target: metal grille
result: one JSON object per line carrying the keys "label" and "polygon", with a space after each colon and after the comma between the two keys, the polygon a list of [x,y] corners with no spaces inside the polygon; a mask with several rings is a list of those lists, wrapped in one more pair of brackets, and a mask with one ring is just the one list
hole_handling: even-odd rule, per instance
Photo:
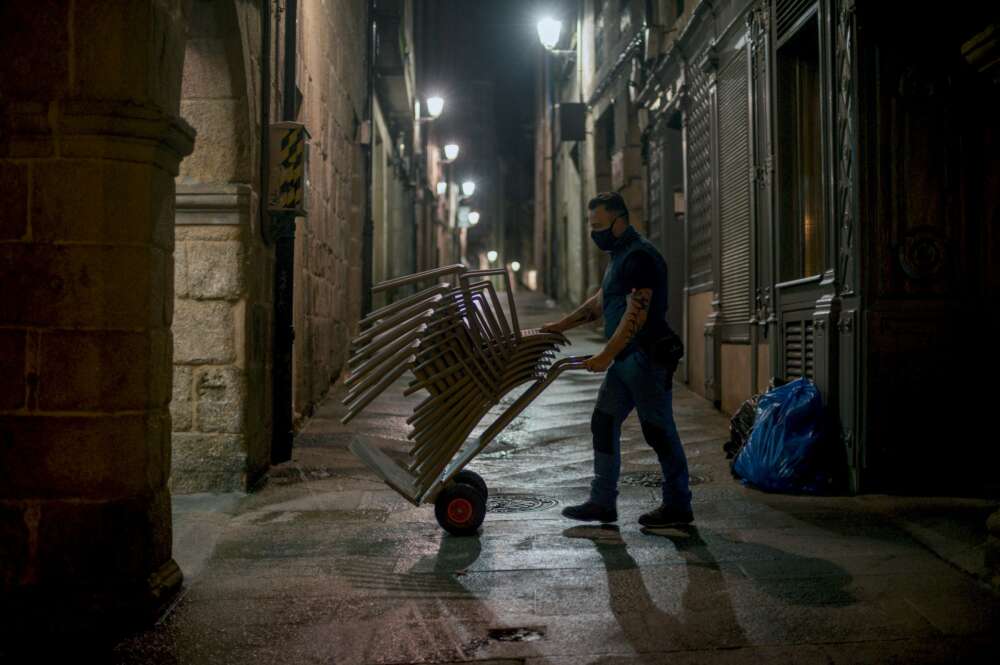
{"label": "metal grille", "polygon": [[836,59],[838,76],[837,91],[837,130],[839,160],[838,179],[838,210],[841,225],[840,234],[841,241],[839,275],[843,282],[843,291],[852,292],[853,274],[854,214],[853,214],[855,166],[854,141],[855,129],[855,91],[853,54],[854,42],[853,13],[843,8],[839,14],[837,28]]}
{"label": "metal grille", "polygon": [[811,6],[815,4],[815,0],[776,0],[774,7],[776,36],[780,39]]}
{"label": "metal grille", "polygon": [[751,241],[750,234],[750,175],[748,90],[746,49],[739,49],[729,64],[720,72],[718,87],[719,121],[719,177],[721,252],[721,310],[725,323],[748,323],[751,311],[750,260]]}
{"label": "metal grille", "polygon": [[709,281],[712,267],[712,172],[710,119],[712,115],[708,76],[694,65],[689,70],[691,81],[691,99],[688,123],[688,171],[689,281],[693,284]]}
{"label": "metal grille", "polygon": [[663,142],[658,140],[651,143],[649,153],[648,176],[649,217],[648,230],[648,237],[658,245],[663,221],[662,170]]}
{"label": "metal grille", "polygon": [[814,345],[813,324],[812,320],[799,320],[797,321],[787,321],[784,326],[785,378],[791,380],[804,377],[814,379]]}

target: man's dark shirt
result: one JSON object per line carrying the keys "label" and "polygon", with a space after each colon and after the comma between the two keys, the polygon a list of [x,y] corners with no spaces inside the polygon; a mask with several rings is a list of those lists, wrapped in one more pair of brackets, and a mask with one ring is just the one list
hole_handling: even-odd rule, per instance
{"label": "man's dark shirt", "polygon": [[654,260],[648,253],[637,251],[628,256],[623,267],[623,278],[628,289],[635,290],[646,288],[653,290],[662,289],[665,285],[657,283],[657,272]]}

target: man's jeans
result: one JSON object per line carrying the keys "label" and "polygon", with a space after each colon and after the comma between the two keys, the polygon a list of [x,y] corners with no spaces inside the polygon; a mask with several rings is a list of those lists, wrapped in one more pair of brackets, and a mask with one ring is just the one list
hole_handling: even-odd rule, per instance
{"label": "man's jeans", "polygon": [[645,439],[657,454],[663,476],[662,491],[664,504],[673,508],[685,509],[690,507],[691,497],[687,462],[673,416],[671,387],[667,369],[652,363],[643,351],[635,350],[623,360],[614,362],[608,371],[601,386],[591,421],[594,450],[594,478],[592,482],[590,501],[606,507],[616,507],[621,462],[620,441],[621,425],[634,407],[637,411]]}

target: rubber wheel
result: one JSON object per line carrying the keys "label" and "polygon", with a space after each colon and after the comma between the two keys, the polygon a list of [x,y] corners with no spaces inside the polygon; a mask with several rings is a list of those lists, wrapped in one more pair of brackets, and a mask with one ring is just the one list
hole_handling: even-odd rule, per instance
{"label": "rubber wheel", "polygon": [[473,471],[468,469],[464,469],[454,476],[453,480],[458,483],[463,483],[471,486],[477,489],[483,496],[484,500],[488,500],[489,496],[488,488],[486,483],[480,475]]}
{"label": "rubber wheel", "polygon": [[441,491],[435,502],[435,516],[440,526],[450,534],[458,536],[475,535],[485,518],[486,508],[486,499],[476,487],[463,483],[454,483]]}

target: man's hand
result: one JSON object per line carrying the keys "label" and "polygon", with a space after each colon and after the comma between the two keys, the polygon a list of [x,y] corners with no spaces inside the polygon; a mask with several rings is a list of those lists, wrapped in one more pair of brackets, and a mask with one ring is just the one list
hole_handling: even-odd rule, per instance
{"label": "man's hand", "polygon": [[565,330],[565,328],[557,322],[553,323],[546,323],[540,328],[540,332],[547,333],[563,333]]}
{"label": "man's hand", "polygon": [[596,373],[603,372],[609,368],[613,361],[613,356],[606,354],[602,352],[590,358],[584,362],[584,366],[588,371]]}

